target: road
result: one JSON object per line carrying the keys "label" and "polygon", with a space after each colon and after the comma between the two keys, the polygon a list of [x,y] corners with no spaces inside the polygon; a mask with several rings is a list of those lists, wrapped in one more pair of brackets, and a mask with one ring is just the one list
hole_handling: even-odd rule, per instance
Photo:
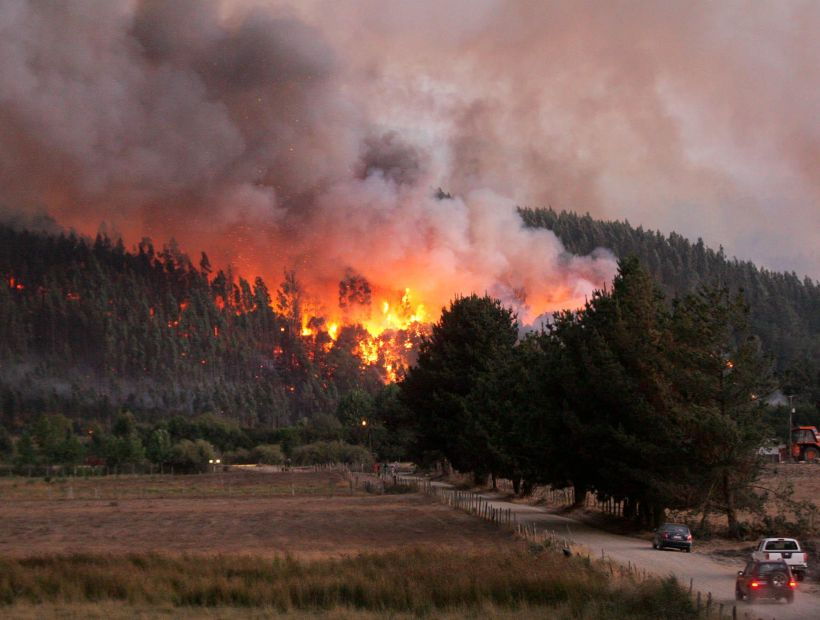
{"label": "road", "polygon": [[570,539],[576,545],[585,547],[593,557],[600,557],[602,552],[614,561],[625,566],[631,564],[643,570],[662,576],[675,575],[679,581],[687,587],[692,579],[693,591],[701,591],[705,597],[708,592],[712,593],[715,608],[724,603],[724,614],[731,616],[732,605],[737,605],[738,618],[789,620],[820,620],[820,598],[817,586],[804,582],[799,582],[794,603],[789,605],[782,601],[761,601],[757,603],[736,602],[734,598],[735,575],[743,566],[735,562],[720,561],[698,551],[696,547],[691,554],[673,550],[658,551],[653,549],[649,541],[610,533],[594,528],[576,520],[547,512],[540,508],[506,502],[488,494],[483,496],[494,508],[511,509],[519,523],[533,523],[538,529],[553,530],[559,537]]}

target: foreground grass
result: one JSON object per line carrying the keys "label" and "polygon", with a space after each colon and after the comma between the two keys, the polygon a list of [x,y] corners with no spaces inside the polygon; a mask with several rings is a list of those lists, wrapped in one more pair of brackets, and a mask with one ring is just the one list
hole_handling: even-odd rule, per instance
{"label": "foreground grass", "polygon": [[20,618],[49,616],[72,617],[202,617],[323,617],[356,618],[433,616],[438,617],[633,619],[687,619],[696,617],[691,601],[673,580],[659,580],[611,582],[605,573],[584,560],[551,553],[531,554],[520,550],[463,554],[416,549],[406,551],[309,562],[286,558],[271,561],[253,557],[223,556],[219,557],[140,555],[69,555],[0,560],[0,615]]}

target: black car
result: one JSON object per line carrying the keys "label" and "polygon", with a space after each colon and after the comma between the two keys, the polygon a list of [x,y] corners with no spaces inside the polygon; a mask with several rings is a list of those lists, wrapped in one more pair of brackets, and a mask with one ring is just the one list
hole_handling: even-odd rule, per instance
{"label": "black car", "polygon": [[788,603],[792,603],[797,583],[787,563],[782,560],[774,560],[766,561],[752,560],[746,566],[744,570],[738,572],[736,584],[736,599],[752,602],[759,598],[785,599]]}
{"label": "black car", "polygon": [[664,524],[654,532],[653,543],[653,548],[657,549],[672,548],[684,550],[691,553],[692,543],[692,535],[689,529],[686,525],[670,523]]}

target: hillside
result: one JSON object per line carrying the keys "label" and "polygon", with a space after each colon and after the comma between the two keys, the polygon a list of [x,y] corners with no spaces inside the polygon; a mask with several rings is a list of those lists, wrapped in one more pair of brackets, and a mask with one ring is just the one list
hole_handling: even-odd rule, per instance
{"label": "hillside", "polygon": [[749,307],[753,332],[761,338],[765,351],[773,358],[784,392],[798,394],[800,401],[820,409],[820,284],[808,278],[800,279],[795,273],[778,273],[759,268],[751,262],[728,258],[721,247],[716,251],[705,246],[702,240],[692,242],[673,232],[667,236],[619,221],[603,221],[563,211],[524,208],[519,211],[527,226],[546,228],[555,232],[570,253],[587,254],[598,248],[607,248],[620,258],[634,254],[651,274],[670,299],[695,290],[700,284],[724,286],[733,291],[742,290]]}
{"label": "hillside", "polygon": [[[132,251],[100,235],[93,242],[71,234],[57,235],[0,227],[0,337],[0,403],[3,425],[14,430],[43,412],[61,413],[75,419],[111,420],[118,411],[129,410],[145,421],[176,415],[213,413],[235,419],[245,426],[281,427],[307,420],[333,420],[340,398],[357,387],[375,395],[395,370],[389,347],[411,352],[420,334],[394,333],[375,339],[359,326],[343,326],[333,338],[317,316],[318,327],[306,335],[302,307],[304,293],[295,274],[288,273],[274,290],[258,277],[253,283],[213,269],[204,252],[196,264],[172,242],[159,250],[146,238]],[[743,289],[749,303],[754,329],[775,361],[783,387],[798,395],[798,403],[816,413],[820,392],[820,285],[792,274],[773,273],[736,260],[673,233],[667,237],[619,222],[607,222],[547,209],[521,209],[526,225],[552,229],[572,253],[584,254],[602,246],[621,256],[635,254],[671,297],[715,280],[733,289]]]}
{"label": "hillside", "polygon": [[[375,392],[385,381],[384,358],[377,355],[363,362],[358,346],[367,337],[354,327],[342,328],[333,342],[324,331],[304,338],[299,310],[301,290],[294,274],[286,274],[282,286],[273,294],[259,277],[252,284],[222,271],[214,273],[204,252],[197,266],[172,243],[158,251],[146,239],[132,252],[102,236],[91,242],[72,235],[55,236],[0,227],[0,275],[5,285],[0,287],[0,397],[4,425],[13,429],[42,412],[59,413],[75,418],[107,420],[124,408],[144,419],[211,412],[234,418],[246,426],[276,427],[334,412],[340,395],[356,387]],[[271,296],[276,295],[276,310],[272,309]]]}

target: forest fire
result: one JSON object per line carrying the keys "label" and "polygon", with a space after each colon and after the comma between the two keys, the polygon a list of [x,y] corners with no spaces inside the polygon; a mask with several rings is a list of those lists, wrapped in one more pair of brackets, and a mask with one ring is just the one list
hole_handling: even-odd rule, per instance
{"label": "forest fire", "polygon": [[[324,340],[323,348],[327,353],[335,346],[350,346],[352,351],[359,359],[363,367],[377,366],[383,369],[385,382],[396,382],[414,359],[419,341],[428,328],[425,323],[427,315],[424,304],[413,304],[410,288],[405,288],[403,292],[397,292],[392,299],[385,294],[376,304],[372,304],[369,288],[364,280],[359,276],[357,286],[368,291],[367,295],[357,295],[355,304],[351,301],[349,280],[340,284],[340,308],[347,310],[344,315],[337,318],[328,319],[307,314],[302,314],[300,336],[307,339]],[[340,343],[339,338],[346,327],[354,336],[353,342]],[[376,305],[379,311],[374,311],[371,305]]]}

